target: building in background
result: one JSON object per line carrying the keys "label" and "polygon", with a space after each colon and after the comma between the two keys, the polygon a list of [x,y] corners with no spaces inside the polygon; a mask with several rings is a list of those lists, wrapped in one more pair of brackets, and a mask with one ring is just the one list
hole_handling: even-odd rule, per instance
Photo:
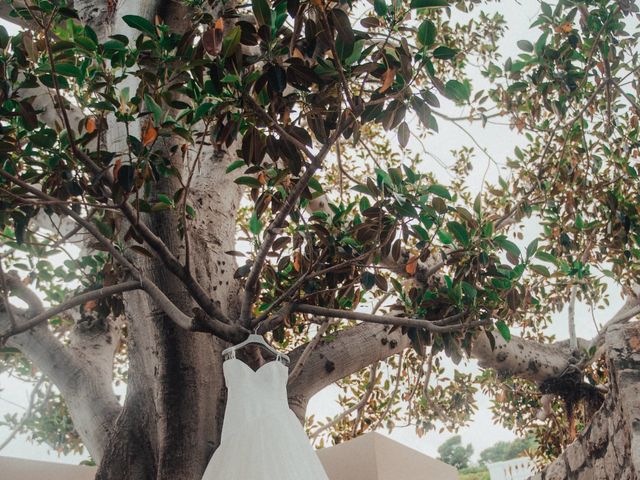
{"label": "building in background", "polygon": [[[430,457],[377,433],[370,433],[347,442],[317,451],[330,480],[458,480],[458,473],[455,468]],[[79,466],[6,457],[0,457],[0,471],[2,480],[94,480],[96,467]]]}

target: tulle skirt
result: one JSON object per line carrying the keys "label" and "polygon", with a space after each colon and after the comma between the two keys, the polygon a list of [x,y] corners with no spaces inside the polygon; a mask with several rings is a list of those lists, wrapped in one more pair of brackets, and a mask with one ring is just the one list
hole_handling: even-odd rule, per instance
{"label": "tulle skirt", "polygon": [[320,461],[312,447],[297,418],[290,409],[282,409],[279,413],[256,418],[252,420],[245,419],[241,425],[225,425],[220,446],[214,453],[204,474],[203,480],[328,480]]}

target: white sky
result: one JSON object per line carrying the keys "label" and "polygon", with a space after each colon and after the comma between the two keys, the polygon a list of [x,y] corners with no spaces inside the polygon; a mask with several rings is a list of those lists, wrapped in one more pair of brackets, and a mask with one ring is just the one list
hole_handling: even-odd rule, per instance
{"label": "white sky", "polygon": [[[509,28],[501,44],[500,51],[504,59],[518,54],[516,41],[523,38],[531,38],[534,34],[526,33],[538,10],[539,2],[530,0],[514,1],[506,0],[497,5],[491,4],[483,7],[483,11],[492,12],[498,10],[505,16]],[[459,431],[464,443],[472,443],[476,459],[479,452],[498,441],[516,438],[513,433],[495,424],[489,411],[490,400],[482,394],[477,394],[478,412],[471,423]],[[503,164],[506,158],[512,154],[514,147],[523,140],[506,126],[489,124],[484,129],[480,125],[464,123],[465,127],[498,163]],[[450,150],[466,146],[473,146],[473,142],[455,125],[439,120],[439,133],[429,137],[425,143],[428,150],[445,162],[452,162]],[[87,457],[76,455],[60,457],[54,452],[50,452],[47,447],[31,444],[24,438],[19,437],[2,451],[0,455],[72,463],[77,463]],[[0,418],[8,413],[22,413],[28,402],[29,390],[20,382],[0,375]],[[421,438],[417,437],[412,426],[392,431],[389,437],[429,455],[437,457],[437,447],[453,434],[432,432]],[[330,387],[314,397],[310,402],[308,413],[320,418],[340,413],[335,401],[335,388]],[[582,338],[592,338],[596,333],[588,306],[578,304],[576,308],[577,330]],[[482,153],[476,152],[474,163],[474,172],[470,179],[472,190],[479,191],[488,160]],[[608,309],[596,312],[596,317],[602,324],[623,304],[618,295],[612,294],[611,305]],[[561,339],[566,337],[566,314],[559,314],[549,331]],[[451,176],[428,157],[425,162],[425,169],[434,169],[443,184],[449,183]],[[462,112],[444,99],[440,99],[443,103],[443,113],[458,117]],[[508,172],[499,172],[495,165],[489,165],[487,181],[495,182],[500,173],[507,178]],[[478,371],[475,362],[471,360],[464,368],[470,371]],[[8,433],[8,429],[0,427],[0,444]],[[484,80],[477,76],[471,82],[478,84]],[[2,24],[14,31],[13,26],[0,20]]]}

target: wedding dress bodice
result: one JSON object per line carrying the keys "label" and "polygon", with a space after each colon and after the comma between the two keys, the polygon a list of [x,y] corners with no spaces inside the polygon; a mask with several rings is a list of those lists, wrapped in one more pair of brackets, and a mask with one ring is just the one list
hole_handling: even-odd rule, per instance
{"label": "wedding dress bodice", "polygon": [[265,415],[284,414],[289,410],[286,387],[288,376],[288,369],[281,361],[272,361],[264,364],[255,371],[244,362],[236,358],[232,358],[224,362],[223,369],[228,392],[222,435],[222,441],[228,436],[238,431],[238,424],[255,421],[259,422]]}

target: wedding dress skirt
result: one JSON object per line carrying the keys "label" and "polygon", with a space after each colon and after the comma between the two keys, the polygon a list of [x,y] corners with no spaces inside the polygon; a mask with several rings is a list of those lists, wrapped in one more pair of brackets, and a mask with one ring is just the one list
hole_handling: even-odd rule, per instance
{"label": "wedding dress skirt", "polygon": [[256,372],[239,359],[233,358],[224,361],[223,368],[228,394],[220,446],[214,453],[203,475],[203,480],[329,480],[298,419],[288,406],[286,387],[288,376],[288,368],[278,360],[264,364]]}

